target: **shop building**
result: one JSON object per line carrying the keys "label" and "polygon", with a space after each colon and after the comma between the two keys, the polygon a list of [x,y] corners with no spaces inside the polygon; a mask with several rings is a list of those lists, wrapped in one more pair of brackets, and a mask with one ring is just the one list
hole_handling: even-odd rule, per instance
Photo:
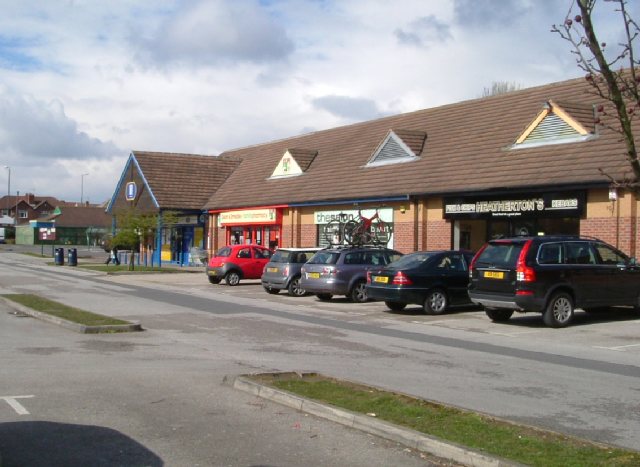
{"label": "shop building", "polygon": [[611,179],[623,179],[629,170],[620,136],[601,123],[597,108],[602,103],[582,78],[311,133],[226,152],[222,155],[242,161],[204,205],[210,217],[208,234],[212,250],[231,241],[254,242],[276,246],[297,247],[323,246],[323,228],[332,216],[355,216],[360,209],[367,218],[377,211],[383,214],[393,229],[388,246],[405,252],[430,249],[468,248],[474,250],[491,238],[525,234],[580,234],[600,237],[630,254],[638,255],[638,202],[636,194],[611,188]]}
{"label": "shop building", "polygon": [[[238,165],[239,161],[232,158],[187,154],[133,151],[130,155],[106,210],[112,217],[113,222],[112,227],[114,233],[118,228],[116,221],[118,212],[132,210],[136,212],[157,214],[159,222],[153,234],[144,236],[150,239],[148,245],[141,245],[141,253],[148,255],[153,264],[168,262],[187,264],[191,262],[190,255],[194,248],[205,250],[209,249],[206,233],[208,217],[202,208],[207,200]],[[162,225],[162,213],[173,212],[177,223],[169,225]]]}

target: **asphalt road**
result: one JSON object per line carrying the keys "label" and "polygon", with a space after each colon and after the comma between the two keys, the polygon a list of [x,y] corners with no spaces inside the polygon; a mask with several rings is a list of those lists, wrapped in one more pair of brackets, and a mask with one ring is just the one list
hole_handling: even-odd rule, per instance
{"label": "asphalt road", "polygon": [[[268,296],[255,281],[246,281],[235,287],[209,285],[203,273],[185,274],[106,276],[75,268],[46,266],[42,260],[8,252],[0,254],[0,293],[34,292],[79,308],[142,322],[146,331],[137,334],[81,335],[34,320],[0,312],[0,344],[2,364],[0,383],[0,448],[6,465],[12,465],[5,448],[26,439],[54,455],[69,456],[74,445],[81,460],[93,455],[102,460],[92,465],[425,465],[427,459],[396,445],[239,393],[222,384],[223,376],[266,371],[317,371],[616,445],[640,449],[640,414],[638,398],[640,387],[640,319],[629,311],[594,318],[578,313],[575,326],[565,329],[546,329],[537,315],[517,315],[507,324],[492,324],[481,311],[466,308],[441,317],[427,317],[416,307],[391,315],[381,303],[352,304],[341,298],[325,304],[311,297]],[[17,402],[30,413],[21,415],[11,404]],[[21,456],[38,455],[38,449],[23,449]],[[26,465],[53,465],[50,458]],[[90,441],[105,440],[102,446]]]}

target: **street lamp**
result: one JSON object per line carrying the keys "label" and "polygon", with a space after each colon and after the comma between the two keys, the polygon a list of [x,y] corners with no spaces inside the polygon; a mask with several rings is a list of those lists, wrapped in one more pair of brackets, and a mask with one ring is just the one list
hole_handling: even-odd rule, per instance
{"label": "street lamp", "polygon": [[11,191],[10,191],[11,171],[11,167],[9,166],[4,166],[5,170],[6,168],[8,172],[8,182],[7,197],[8,195],[7,202],[7,216],[11,215],[10,214],[10,195]]}
{"label": "street lamp", "polygon": [[81,206],[83,203],[83,199],[84,185],[83,180],[84,182],[84,177],[89,175],[89,173],[83,173],[85,174],[81,174],[81,198],[80,202]]}

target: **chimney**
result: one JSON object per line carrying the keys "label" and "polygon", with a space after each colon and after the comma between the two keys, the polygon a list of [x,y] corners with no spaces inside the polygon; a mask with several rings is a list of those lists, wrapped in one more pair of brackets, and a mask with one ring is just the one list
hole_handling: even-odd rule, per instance
{"label": "chimney", "polygon": [[35,195],[32,193],[27,193],[27,203],[32,206],[35,204]]}

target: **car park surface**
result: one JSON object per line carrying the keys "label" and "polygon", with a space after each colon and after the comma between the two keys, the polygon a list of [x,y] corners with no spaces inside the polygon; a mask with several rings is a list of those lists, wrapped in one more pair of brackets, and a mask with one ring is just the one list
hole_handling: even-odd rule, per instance
{"label": "car park surface", "polygon": [[607,243],[596,239],[573,236],[541,236],[537,237],[521,237],[493,240],[484,245],[473,259],[470,270],[469,294],[472,301],[485,307],[486,313],[493,321],[507,321],[515,311],[542,313],[544,324],[553,327],[565,327],[573,320],[575,308],[581,308],[587,312],[599,312],[615,306],[636,307],[640,305],[640,269],[634,260]]}
{"label": "car park surface", "polygon": [[367,269],[384,266],[399,258],[401,253],[387,248],[362,246],[364,247],[332,247],[321,250],[309,261],[302,267],[301,285],[306,291],[314,294],[321,300],[329,300],[335,295],[344,295],[350,298],[353,302],[362,303],[368,300],[366,289]]}
{"label": "car park surface", "polygon": [[302,266],[321,248],[278,248],[265,267],[261,279],[262,286],[267,293],[276,294],[281,290],[287,290],[289,295],[294,296],[304,296],[307,292],[300,286],[301,270]]}
{"label": "car park surface", "polygon": [[209,282],[213,284],[218,284],[224,279],[226,284],[232,286],[237,286],[241,279],[256,279],[261,277],[263,269],[268,262],[272,254],[272,251],[259,245],[249,244],[241,244],[237,245],[230,245],[220,248],[210,259],[207,265],[206,272]]}
{"label": "car park surface", "polygon": [[441,314],[447,311],[450,306],[471,304],[467,290],[469,276],[468,267],[473,256],[472,252],[452,251],[427,251],[412,253],[404,256],[383,268],[369,270],[367,285],[367,296],[372,299],[384,301],[390,310],[399,311],[405,308],[407,304],[421,304],[426,314]]}

